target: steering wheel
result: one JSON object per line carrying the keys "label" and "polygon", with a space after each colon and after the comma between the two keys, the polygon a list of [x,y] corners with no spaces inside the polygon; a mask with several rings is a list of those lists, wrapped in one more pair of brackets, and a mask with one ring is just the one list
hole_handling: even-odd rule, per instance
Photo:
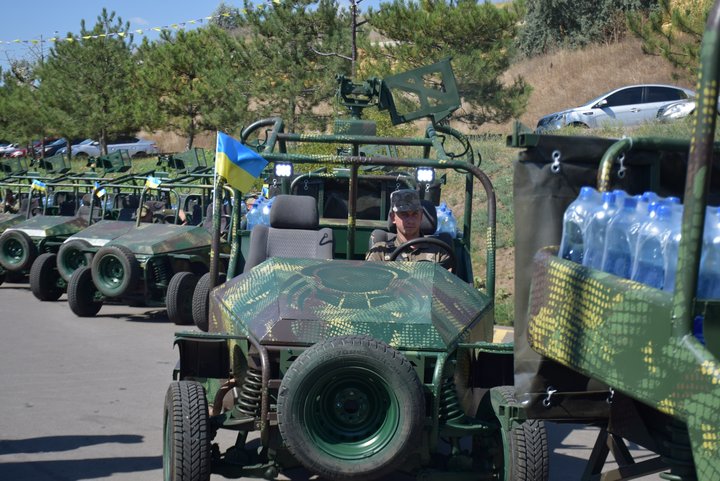
{"label": "steering wheel", "polygon": [[439,264],[443,267],[453,272],[456,272],[456,256],[454,250],[446,243],[439,239],[432,237],[419,237],[406,242],[400,245],[390,254],[389,261],[394,261],[401,253],[410,249],[411,247],[424,244],[437,246],[447,253],[450,258]]}

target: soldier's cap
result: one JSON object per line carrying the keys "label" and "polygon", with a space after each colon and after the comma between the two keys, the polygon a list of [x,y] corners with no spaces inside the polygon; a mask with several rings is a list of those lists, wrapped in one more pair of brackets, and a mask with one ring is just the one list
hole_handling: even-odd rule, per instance
{"label": "soldier's cap", "polygon": [[391,209],[394,212],[408,212],[421,210],[421,205],[418,192],[412,189],[400,189],[402,190],[397,190],[391,193],[390,197]]}

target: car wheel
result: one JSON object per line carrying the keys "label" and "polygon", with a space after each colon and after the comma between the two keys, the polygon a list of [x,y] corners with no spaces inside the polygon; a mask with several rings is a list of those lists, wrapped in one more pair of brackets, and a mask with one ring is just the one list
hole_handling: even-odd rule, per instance
{"label": "car wheel", "polygon": [[282,380],[278,396],[277,410],[278,426],[284,443],[292,455],[311,472],[330,480],[372,480],[396,470],[416,447],[422,435],[425,413],[425,400],[421,384],[410,362],[400,353],[384,343],[366,336],[348,336],[321,341],[305,351],[293,362]]}
{"label": "car wheel", "polygon": [[187,325],[193,323],[193,318],[192,305],[194,292],[199,279],[194,273],[183,271],[175,274],[171,279],[168,285],[166,299],[167,312],[169,320],[178,325]]}
{"label": "car wheel", "polygon": [[37,249],[29,235],[22,231],[16,230],[11,230],[3,233],[0,237],[0,264],[7,270],[11,272],[19,272],[28,270],[37,256]]}
{"label": "car wheel", "polygon": [[137,152],[131,157],[134,159],[145,157],[147,157],[147,153],[145,152]]}
{"label": "car wheel", "polygon": [[[210,273],[205,273],[199,280],[195,288],[192,301],[192,315],[195,326],[202,331],[207,332],[209,329],[209,295],[211,290],[210,283]],[[219,274],[218,285],[224,283],[226,279],[225,274]]]}
{"label": "car wheel", "polygon": [[73,313],[80,317],[93,317],[98,313],[102,306],[103,302],[100,294],[93,282],[91,268],[87,267],[79,267],[72,275],[68,284],[67,291],[68,304]]}
{"label": "car wheel", "polygon": [[133,253],[127,247],[120,245],[103,246],[92,259],[92,277],[96,287],[102,294],[108,297],[120,297],[126,294],[131,288],[135,286],[140,278],[140,269],[139,264]]}
{"label": "car wheel", "polygon": [[[473,447],[473,458],[480,464],[484,466],[491,465],[495,479],[503,481],[547,481],[549,477],[549,455],[547,435],[544,422],[540,420],[525,420],[522,424],[507,431],[500,426],[491,441],[492,446],[488,447],[486,436],[479,436],[474,438]],[[500,394],[505,402],[509,404],[517,404],[514,395],[514,386],[501,386],[493,389]],[[484,414],[478,415],[480,419],[498,422],[493,411],[487,406]]]}
{"label": "car wheel", "polygon": [[0,267],[0,284],[1,286],[4,282],[6,277],[6,273],[4,269]]}
{"label": "car wheel", "polygon": [[91,246],[89,242],[83,239],[74,239],[62,244],[59,249],[57,256],[57,265],[58,271],[61,277],[68,282],[74,271],[81,267],[85,266],[90,267],[92,259],[92,255],[88,252],[84,252]]}
{"label": "car wheel", "polygon": [[166,394],[164,410],[163,435],[163,480],[168,481],[209,481],[210,477],[211,451],[210,446],[210,432],[208,418],[208,406],[203,386],[196,382],[186,381],[178,381],[170,384]]}
{"label": "car wheel", "polygon": [[30,270],[29,280],[31,290],[35,297],[42,301],[54,301],[58,300],[65,290],[60,284],[64,284],[58,272],[57,265],[56,255],[52,253],[44,253],[37,257]]}
{"label": "car wheel", "polygon": [[78,152],[74,154],[74,157],[78,159],[82,159],[85,160],[89,158],[89,154],[88,154],[85,152]]}

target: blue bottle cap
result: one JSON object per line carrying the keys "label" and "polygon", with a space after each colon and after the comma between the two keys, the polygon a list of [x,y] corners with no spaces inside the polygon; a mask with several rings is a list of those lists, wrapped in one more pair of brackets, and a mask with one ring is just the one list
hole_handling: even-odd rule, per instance
{"label": "blue bottle cap", "polygon": [[625,197],[624,200],[623,207],[627,209],[636,209],[637,207],[638,202],[638,198],[635,196],[631,197]]}

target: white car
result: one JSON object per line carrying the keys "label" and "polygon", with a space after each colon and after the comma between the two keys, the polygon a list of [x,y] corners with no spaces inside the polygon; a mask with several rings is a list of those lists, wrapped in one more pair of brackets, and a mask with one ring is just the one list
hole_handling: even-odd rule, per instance
{"label": "white car", "polygon": [[610,124],[629,126],[638,125],[644,122],[656,120],[660,109],[669,104],[693,98],[697,95],[691,90],[675,86],[659,84],[647,84],[645,85],[633,85],[617,89],[604,94],[578,107],[558,112],[543,117],[538,121],[536,132],[541,133],[562,128],[568,126],[574,126],[588,128],[595,128]]}
{"label": "white car", "polygon": [[[140,157],[157,154],[159,150],[155,142],[135,137],[126,137],[113,138],[108,144],[108,154],[120,150],[127,150],[130,157]],[[100,142],[91,139],[87,139],[79,144],[72,146],[72,156],[97,157],[101,155]],[[57,151],[65,154],[68,152],[66,147]]]}

